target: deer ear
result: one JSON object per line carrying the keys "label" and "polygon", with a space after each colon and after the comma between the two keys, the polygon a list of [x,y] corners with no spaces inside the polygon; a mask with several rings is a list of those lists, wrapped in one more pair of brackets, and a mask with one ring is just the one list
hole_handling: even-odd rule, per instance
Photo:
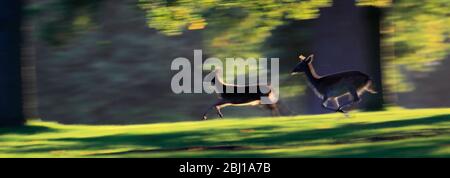
{"label": "deer ear", "polygon": [[310,54],[312,55],[309,55],[305,61],[305,62],[310,63],[312,62],[314,58],[314,54]]}
{"label": "deer ear", "polygon": [[299,56],[300,61],[302,61],[306,59],[306,57],[302,55]]}

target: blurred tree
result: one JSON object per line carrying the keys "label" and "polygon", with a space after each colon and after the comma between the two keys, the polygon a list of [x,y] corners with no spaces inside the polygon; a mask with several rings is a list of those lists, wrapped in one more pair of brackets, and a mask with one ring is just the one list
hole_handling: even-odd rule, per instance
{"label": "blurred tree", "polygon": [[283,23],[284,19],[304,20],[318,17],[318,8],[330,6],[331,0],[300,1],[290,0],[284,0],[280,1],[272,0],[248,1],[242,0],[180,0],[176,1],[156,0],[140,0],[139,6],[147,12],[148,23],[149,27],[154,28],[167,35],[179,35],[185,30],[193,30],[204,29],[206,37],[204,43],[208,53],[216,57],[222,58],[231,56],[248,57],[252,57],[256,58],[261,56],[263,42],[271,35],[271,31]]}
{"label": "blurred tree", "polygon": [[89,0],[47,0],[43,1],[38,1],[26,6],[26,11],[28,15],[39,16],[45,16],[50,18],[40,18],[36,19],[38,24],[37,34],[39,38],[54,46],[64,44],[68,40],[83,32],[84,32],[96,26],[94,16],[95,12],[102,0],[97,0],[93,1]]}
{"label": "blurred tree", "polygon": [[[255,1],[231,0],[139,0],[139,7],[145,10],[148,26],[168,36],[179,35],[189,30],[203,30],[196,35],[203,35],[202,40],[206,55],[220,57],[236,56],[247,57],[271,56],[284,58],[292,61],[280,61],[290,64],[283,66],[287,71],[294,62],[298,53],[305,48],[299,44],[312,44],[313,42],[305,40],[310,34],[306,31],[299,31],[305,28],[304,23],[298,23],[295,29],[284,30],[288,33],[278,33],[284,36],[274,36],[273,34],[286,25],[293,22],[303,22],[308,19],[316,19],[319,15],[319,8],[331,6],[331,0],[267,0]],[[370,58],[373,65],[379,66],[379,62],[383,62],[384,68],[383,85],[395,92],[407,91],[414,88],[407,81],[403,73],[404,70],[410,71],[425,72],[432,70],[444,56],[448,55],[449,18],[447,0],[426,1],[410,0],[398,0],[391,4],[391,0],[357,0],[351,2],[361,6],[390,7],[382,20],[382,27],[381,31],[384,36],[382,42],[384,46],[389,46],[390,53],[382,53],[383,61],[379,61],[379,57],[376,53]],[[27,8],[38,16],[45,15],[44,18],[36,18],[39,37],[49,44],[56,45],[61,45],[77,35],[88,30],[95,31],[101,21],[103,24],[105,20],[98,20],[98,14],[95,10],[100,6],[104,8],[104,4],[99,5],[99,1],[79,0],[39,0]],[[295,38],[300,38],[295,43],[279,44],[278,49],[273,46],[264,46],[269,41],[286,41]],[[164,46],[168,39],[178,39],[176,38],[165,38],[158,41],[151,39],[154,44]],[[284,47],[283,53],[289,50],[289,54],[284,57],[273,51]],[[76,59],[80,54],[71,54],[63,50],[61,54],[71,55],[70,59]],[[300,91],[292,89],[291,85],[284,90],[301,94],[304,87]],[[379,31],[377,22],[371,20],[372,30]],[[86,49],[75,47],[81,51],[93,51],[90,49]],[[150,38],[140,38],[132,41],[146,40]],[[375,35],[373,40],[379,40],[379,36]],[[110,13],[101,12],[105,17]],[[134,1],[125,3],[134,5]],[[128,34],[136,32],[123,31]],[[112,36],[102,36],[107,39]],[[102,1],[113,4],[111,1]],[[119,20],[112,18],[116,21],[127,21]],[[337,61],[334,65],[340,65]],[[185,44],[177,46],[188,46]],[[64,57],[54,57],[60,59]]]}
{"label": "blurred tree", "polygon": [[21,73],[21,64],[20,60],[21,52],[21,30],[20,30],[22,19],[22,13],[23,2],[20,0],[2,0],[0,3],[0,126],[22,125],[25,121],[22,109],[22,96]]}
{"label": "blurred tree", "polygon": [[[303,20],[316,19],[319,15],[319,8],[331,6],[332,0],[316,1],[277,1],[271,0],[244,2],[239,0],[231,1],[177,1],[153,1],[141,0],[140,6],[147,11],[148,25],[151,27],[159,30],[166,35],[176,35],[181,34],[183,30],[198,29],[204,29],[206,37],[204,43],[207,50],[212,55],[223,59],[230,56],[251,57],[266,56],[261,54],[266,50],[262,46],[268,37],[272,35],[273,30],[289,21],[296,20]],[[361,26],[360,30],[365,31],[357,37],[366,39],[368,46],[364,49],[354,49],[354,51],[366,51],[368,52],[360,55],[347,56],[348,59],[352,59],[354,64],[358,60],[362,63],[372,66],[368,71],[375,80],[377,86],[381,88],[381,69],[379,50],[379,21],[380,19],[378,11],[374,10],[368,13],[362,12],[353,14],[344,10],[330,15],[335,17],[340,16],[344,13],[350,14],[349,17],[355,17],[356,20],[367,20],[352,25]],[[372,110],[381,109],[383,104],[381,94],[377,97],[370,97],[366,103],[366,108]],[[315,27],[314,31],[321,29],[328,29],[333,24],[344,23],[348,23],[342,20],[348,16],[335,18],[330,21],[326,21],[321,27]],[[378,1],[357,1],[360,6],[384,6],[389,5],[390,0]],[[348,36],[352,36],[353,30],[343,29],[343,32],[335,35]],[[330,53],[328,45],[325,50],[322,48],[317,48],[314,52]],[[323,55],[325,59],[341,58],[335,52],[333,57]],[[309,44],[315,44],[318,38],[326,40],[324,36],[318,37]],[[354,6],[354,1],[345,1],[350,3],[349,7]],[[349,40],[342,39],[338,44],[342,44]],[[327,65],[334,66],[331,61],[327,61]],[[306,52],[306,49],[295,49],[305,51],[296,51],[299,52]],[[356,10],[352,8],[346,10]],[[164,10],[164,14],[159,12]],[[325,41],[321,44],[329,43]],[[335,64],[339,66],[339,61]],[[369,14],[371,17],[365,17]],[[350,42],[352,45],[355,41]],[[194,26],[198,28],[192,28]]]}
{"label": "blurred tree", "polygon": [[384,82],[388,87],[391,92],[406,92],[414,90],[414,85],[408,82],[403,74],[405,70],[413,72],[428,72],[433,70],[439,63],[439,61],[444,59],[449,55],[450,49],[449,39],[450,31],[450,21],[449,0],[443,0],[423,1],[415,0],[395,0],[383,21],[383,27],[382,32],[386,37],[383,41],[384,48],[388,48],[384,56],[385,64],[385,73]]}
{"label": "blurred tree", "polygon": [[[187,30],[196,30],[205,29],[204,44],[210,54],[221,58],[228,56],[255,57],[261,56],[263,42],[271,35],[271,31],[281,25],[287,20],[304,20],[319,17],[319,8],[331,6],[331,0],[306,0],[302,1],[292,0],[284,0],[280,1],[270,0],[251,1],[237,0],[139,0],[139,6],[146,11],[149,27],[156,29],[167,35],[178,35]],[[448,0],[425,1],[413,0],[399,0],[392,3],[392,0],[357,0],[356,5],[363,6],[390,7],[383,21],[383,27],[382,31],[386,37],[383,41],[383,45],[395,47],[395,57],[387,55],[383,56],[387,66],[384,83],[392,90],[399,92],[405,92],[413,89],[413,85],[407,82],[402,74],[401,70],[424,72],[432,70],[437,61],[444,59],[448,54],[450,46],[447,41],[450,32],[449,21]],[[39,37],[52,44],[60,44],[77,34],[95,26],[94,13],[101,1],[77,0],[48,0],[34,3],[28,9],[41,13],[48,13],[54,18],[45,18],[40,22]]]}
{"label": "blurred tree", "polygon": [[[205,46],[212,55],[221,58],[227,56],[258,57],[266,49],[262,49],[263,42],[271,35],[271,31],[281,25],[288,20],[305,20],[319,17],[319,8],[331,6],[331,0],[307,1],[284,0],[280,1],[270,0],[257,1],[229,0],[177,0],[173,1],[159,0],[140,0],[138,5],[146,11],[149,27],[154,28],[167,35],[179,35],[185,30],[193,30],[204,29],[206,37],[204,41]],[[424,72],[432,70],[437,62],[445,58],[449,51],[448,37],[450,33],[449,22],[448,0],[425,1],[413,0],[400,0],[392,2],[392,0],[357,0],[355,5],[362,6],[389,7],[384,16],[380,18],[382,26],[374,24],[373,28],[382,32],[384,36],[382,40],[383,47],[392,47],[393,53],[383,53],[384,67],[383,82],[391,92],[405,92],[415,89],[404,77],[401,70]],[[377,66],[381,61],[377,61]]]}
{"label": "blurred tree", "polygon": [[[363,101],[358,108],[366,110],[379,110],[383,108],[383,99],[380,51],[380,39],[379,24],[381,15],[379,8],[362,6],[356,6],[353,0],[334,0],[333,7],[321,9],[321,17],[310,21],[312,25],[303,27],[308,28],[312,31],[310,46],[311,51],[315,53],[317,59],[314,64],[319,74],[330,74],[350,70],[358,70],[368,74],[371,78],[378,94],[374,95],[368,94],[363,97]],[[313,91],[308,90],[305,102],[307,106],[307,113],[320,113],[329,112],[322,108],[320,100],[318,100]]]}

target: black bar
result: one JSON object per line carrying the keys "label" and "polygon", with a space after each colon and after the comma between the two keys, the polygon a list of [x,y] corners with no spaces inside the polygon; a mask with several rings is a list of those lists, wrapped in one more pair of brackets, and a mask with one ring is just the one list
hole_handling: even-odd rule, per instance
{"label": "black bar", "polygon": [[[351,176],[363,177],[386,176],[391,175],[395,172],[404,175],[419,175],[426,172],[427,177],[432,177],[431,174],[445,173],[447,169],[449,159],[379,159],[333,159],[323,158],[319,159],[307,158],[277,158],[273,159],[253,158],[233,158],[229,159],[209,158],[197,158],[193,159],[185,158],[163,158],[161,159],[25,159],[18,159],[0,160],[6,163],[2,170],[7,172],[12,171],[17,177],[28,172],[45,174],[46,176],[57,175],[83,176],[88,175],[91,177],[96,175],[103,176],[110,174],[116,177],[225,177],[289,177],[296,177]],[[242,172],[242,166],[240,174],[235,171],[224,172],[227,163],[241,163],[266,163],[270,164],[270,171],[259,170],[258,172]],[[214,169],[209,175],[205,172],[180,172],[180,166],[188,163],[191,165],[212,165],[221,169]],[[17,172],[14,166],[28,171]]]}

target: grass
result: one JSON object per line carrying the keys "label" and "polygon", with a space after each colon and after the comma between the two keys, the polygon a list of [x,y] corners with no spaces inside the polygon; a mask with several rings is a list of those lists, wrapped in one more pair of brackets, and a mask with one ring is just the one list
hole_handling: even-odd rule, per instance
{"label": "grass", "polygon": [[374,112],[353,112],[349,119],[340,114],[329,114],[273,118],[269,117],[244,119],[234,118],[214,119],[203,121],[117,126],[60,125],[56,123],[33,120],[28,122],[27,126],[16,128],[0,128],[0,157],[450,157],[450,109],[417,109],[413,110],[397,108],[392,108],[386,111]]}

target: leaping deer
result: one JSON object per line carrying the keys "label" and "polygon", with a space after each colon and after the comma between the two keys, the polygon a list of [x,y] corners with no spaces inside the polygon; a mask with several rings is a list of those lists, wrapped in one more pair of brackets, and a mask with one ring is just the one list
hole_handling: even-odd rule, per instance
{"label": "leaping deer", "polygon": [[[218,94],[219,100],[209,107],[204,113],[202,118],[205,120],[207,119],[206,115],[210,110],[214,108],[220,118],[223,118],[223,115],[220,109],[227,106],[249,106],[262,105],[261,100],[262,97],[268,97],[268,99],[272,101],[273,104],[263,104],[266,108],[271,110],[273,116],[281,115],[280,114],[272,88],[268,85],[258,84],[260,85],[240,85],[228,84],[224,82],[221,78],[221,69],[216,69],[210,74],[214,74],[213,80],[212,78],[211,83],[216,88],[216,92],[220,87],[222,92]],[[226,92],[227,87],[235,88],[232,93]],[[250,87],[256,87],[256,92],[250,92]],[[246,91],[242,93],[237,93],[241,90]],[[269,91],[267,92],[260,92],[262,91]]]}
{"label": "leaping deer", "polygon": [[[373,94],[377,93],[372,87],[372,81],[367,74],[365,74],[359,71],[350,71],[333,74],[324,76],[320,76],[316,73],[312,63],[314,56],[315,55],[311,55],[306,58],[302,55],[299,56],[300,60],[301,60],[292,71],[292,75],[300,73],[305,73],[308,80],[308,83],[315,93],[322,101],[322,106],[326,109],[346,114],[346,111],[343,110],[344,107],[353,105],[361,101],[360,96],[366,91]],[[339,98],[347,95],[351,95],[353,100],[349,101],[342,105],[339,104]],[[329,101],[333,102],[336,108],[327,107]]]}

